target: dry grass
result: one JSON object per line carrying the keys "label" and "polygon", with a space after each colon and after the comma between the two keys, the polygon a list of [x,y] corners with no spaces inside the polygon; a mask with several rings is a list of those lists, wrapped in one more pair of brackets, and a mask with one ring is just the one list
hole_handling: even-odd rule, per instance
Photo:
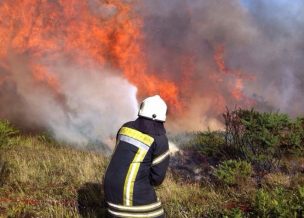
{"label": "dry grass", "polygon": [[270,173],[264,176],[263,181],[262,179],[262,184],[265,185],[272,187],[279,186],[286,187],[284,188],[289,188],[291,183],[291,179],[290,176],[284,174],[280,172],[276,173]]}
{"label": "dry grass", "polygon": [[[11,139],[10,146],[1,149],[1,157],[0,161],[4,167],[6,172],[2,174],[2,185],[0,185],[0,217],[99,217],[103,217],[105,212],[103,206],[103,201],[101,181],[108,161],[101,153],[77,149],[66,146],[59,146],[41,139],[40,137],[28,136],[19,136]],[[224,197],[220,194],[211,189],[203,188],[198,184],[182,184],[177,182],[169,173],[164,183],[157,191],[163,203],[169,217],[201,217],[211,209],[215,208],[223,202]]]}
{"label": "dry grass", "polygon": [[[28,136],[18,136],[10,140],[10,145],[0,149],[0,217],[105,217],[104,201],[101,182],[108,160],[101,153],[59,145],[54,142],[46,140],[42,137]],[[220,186],[211,183],[203,184],[185,182],[169,171],[166,180],[157,190],[158,195],[163,203],[167,217],[178,218],[217,217],[229,214],[225,217],[244,217],[230,213],[232,208],[240,208],[246,212],[255,195],[256,184],[249,182],[238,187]],[[285,184],[285,176],[271,175],[271,184],[279,182]],[[304,177],[300,174],[294,182],[301,183]]]}
{"label": "dry grass", "polygon": [[167,213],[168,217],[200,217],[205,214],[212,209],[220,205],[224,198],[218,193],[208,187],[204,188],[199,184],[177,183],[169,174],[164,183],[157,191],[158,195],[161,199],[163,203]]}
{"label": "dry grass", "polygon": [[[1,149],[1,162],[4,163],[7,171],[2,186],[0,186],[0,215],[4,216],[15,217],[78,217],[79,213],[77,207],[81,190],[86,186],[87,189],[93,189],[101,183],[107,160],[100,153],[86,151],[65,147],[56,147],[42,141],[37,137],[19,137],[13,139],[10,147]],[[84,190],[82,194],[86,194]],[[88,184],[91,184],[91,188]]]}

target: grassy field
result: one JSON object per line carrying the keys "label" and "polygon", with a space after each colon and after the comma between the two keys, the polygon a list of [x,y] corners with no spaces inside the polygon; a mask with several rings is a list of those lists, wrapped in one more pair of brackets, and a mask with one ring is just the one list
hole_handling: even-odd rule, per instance
{"label": "grassy field", "polygon": [[[47,142],[40,137],[30,136],[18,136],[11,139],[9,145],[0,149],[1,155],[0,204],[0,217],[103,217],[105,212],[103,207],[102,180],[108,159],[104,157],[101,153],[90,151],[86,151],[66,146],[58,145],[51,142]],[[220,208],[231,207],[246,193],[241,193],[231,196],[232,190],[214,190],[211,186],[207,186],[200,184],[183,182],[176,178],[169,172],[163,185],[159,187],[157,191],[165,207],[168,217],[201,217],[213,210],[216,211]]]}
{"label": "grassy field", "polygon": [[92,152],[83,151],[67,147],[63,147],[46,142],[39,137],[23,136],[19,136],[12,139],[9,146],[1,149],[2,174],[0,192],[0,216],[7,217],[76,217],[80,215],[77,209],[78,201],[83,200],[85,203],[92,199],[81,199],[82,198],[94,198],[90,204],[98,209],[98,213],[103,213],[99,206],[102,204],[100,185],[107,160],[100,154]]}
{"label": "grassy field", "polygon": [[[263,128],[252,121],[244,122],[247,126],[252,123],[256,126],[250,129],[249,136],[246,131],[238,136],[231,145],[223,139],[227,138],[223,132],[204,132],[192,134],[191,139],[184,148],[183,153],[190,149],[193,154],[199,154],[203,161],[197,162],[195,167],[203,170],[202,178],[197,181],[190,177],[183,175],[172,165],[167,174],[165,181],[157,190],[158,195],[163,203],[167,216],[172,218],[227,217],[239,218],[244,217],[304,217],[304,157],[303,153],[304,131],[304,122],[291,123],[287,126],[281,125],[280,116],[279,123],[282,127],[282,131],[266,122]],[[105,213],[102,186],[102,179],[109,159],[100,152],[82,149],[59,143],[43,135],[25,135],[16,131],[7,124],[0,122],[0,217],[104,217]],[[277,119],[265,115],[267,119],[279,127]],[[246,150],[243,144],[253,145],[252,150]],[[189,165],[187,161],[181,164],[181,168]],[[286,132],[287,127],[295,130]],[[268,143],[265,148],[264,141]],[[271,168],[267,167],[271,163]],[[241,140],[246,139],[245,143]]]}
{"label": "grassy field", "polygon": [[[10,140],[9,145],[0,149],[1,154],[0,205],[0,217],[7,217],[104,217],[102,186],[101,183],[108,160],[101,153],[90,151],[86,151],[66,146],[58,145],[51,142],[47,142],[40,137],[30,136],[17,136]],[[169,172],[164,183],[157,191],[163,203],[169,217],[199,217],[203,216],[205,212],[215,209],[228,203],[230,199],[238,196],[225,196],[225,191],[215,191],[211,188],[204,187],[199,184],[190,184],[178,182]]]}

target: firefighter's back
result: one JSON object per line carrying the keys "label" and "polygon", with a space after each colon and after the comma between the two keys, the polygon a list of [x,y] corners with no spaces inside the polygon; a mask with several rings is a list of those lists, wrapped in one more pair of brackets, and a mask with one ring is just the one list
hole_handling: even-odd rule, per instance
{"label": "firefighter's back", "polygon": [[[149,177],[151,164],[151,150],[146,151],[142,148],[137,147],[130,143],[119,139],[118,138],[118,142],[107,169],[104,181],[106,199],[115,204],[128,205],[136,206],[148,204],[156,202],[157,199],[153,187],[150,183]],[[134,128],[134,122],[130,122],[126,124],[120,129],[126,128],[140,132]],[[140,156],[140,151],[143,150],[141,157]],[[130,199],[132,193],[133,197]]]}
{"label": "firefighter's back", "polygon": [[169,157],[168,142],[165,129],[163,124],[166,117],[166,106],[162,99],[158,96],[154,96],[145,100],[141,105],[138,119],[134,121],[124,124],[120,129],[117,135],[117,141],[116,146],[105,174],[104,185],[105,199],[107,203],[108,211],[111,217],[164,217],[164,211],[161,204],[158,200],[155,192],[154,187],[159,185],[163,182],[169,162]]}

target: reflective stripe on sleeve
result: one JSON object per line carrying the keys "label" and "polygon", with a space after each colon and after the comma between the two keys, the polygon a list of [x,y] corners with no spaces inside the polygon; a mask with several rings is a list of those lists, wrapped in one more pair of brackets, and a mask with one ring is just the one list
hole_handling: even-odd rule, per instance
{"label": "reflective stripe on sleeve", "polygon": [[130,128],[126,127],[122,127],[120,131],[119,132],[120,135],[123,135],[128,136],[141,142],[147,145],[147,146],[151,146],[154,141],[154,138],[137,130]]}
{"label": "reflective stripe on sleeve", "polygon": [[161,206],[161,202],[157,202],[152,204],[137,206],[127,206],[119,205],[108,202],[107,202],[109,206],[113,207],[114,208],[119,210],[130,211],[137,211],[139,212],[152,210],[157,208]]}
{"label": "reflective stripe on sleeve", "polygon": [[169,149],[168,151],[159,156],[153,160],[152,165],[155,165],[159,163],[164,160],[168,155],[169,157],[169,152],[170,154]]}
{"label": "reflective stripe on sleeve", "polygon": [[119,212],[115,212],[109,209],[108,210],[109,213],[119,217],[138,217],[143,218],[145,217],[150,218],[157,217],[163,214],[164,212],[164,210],[162,209],[159,210],[154,212],[146,213],[127,213]]}

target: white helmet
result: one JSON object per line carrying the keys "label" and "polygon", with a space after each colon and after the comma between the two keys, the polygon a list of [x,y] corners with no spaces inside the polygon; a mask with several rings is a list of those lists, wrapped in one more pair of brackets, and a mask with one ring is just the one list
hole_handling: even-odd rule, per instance
{"label": "white helmet", "polygon": [[167,106],[163,99],[158,95],[157,95],[146,98],[142,103],[141,103],[139,111],[138,116],[144,117],[159,121],[164,122],[165,122],[166,118]]}

